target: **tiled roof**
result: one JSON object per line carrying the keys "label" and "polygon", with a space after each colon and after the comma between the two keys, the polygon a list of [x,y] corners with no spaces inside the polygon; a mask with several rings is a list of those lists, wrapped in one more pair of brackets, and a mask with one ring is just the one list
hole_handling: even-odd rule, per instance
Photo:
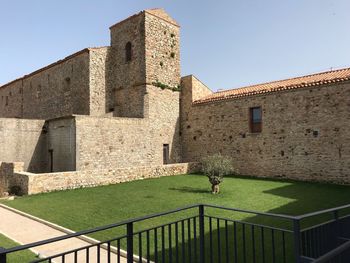
{"label": "tiled roof", "polygon": [[342,68],[344,69],[335,70],[309,75],[293,78],[249,86],[240,88],[217,92],[203,98],[199,100],[194,101],[193,104],[197,104],[206,103],[241,97],[274,92],[279,91],[288,90],[306,87],[311,87],[346,81],[350,80],[350,68]]}

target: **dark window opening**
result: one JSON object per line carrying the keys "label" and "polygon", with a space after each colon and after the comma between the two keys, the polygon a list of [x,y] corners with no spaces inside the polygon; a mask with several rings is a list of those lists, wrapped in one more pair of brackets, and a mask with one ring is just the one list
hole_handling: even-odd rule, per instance
{"label": "dark window opening", "polygon": [[169,156],[169,144],[163,144],[163,164],[168,164],[170,163]]}
{"label": "dark window opening", "polygon": [[53,172],[53,164],[54,166],[53,161],[53,149],[49,149],[49,156],[50,168],[50,172]]}
{"label": "dark window opening", "polygon": [[132,46],[131,42],[128,42],[125,47],[126,61],[127,62],[131,61],[132,57]]}
{"label": "dark window opening", "polygon": [[260,133],[262,130],[262,112],[261,107],[252,107],[254,108],[250,108],[250,132],[253,133]]}

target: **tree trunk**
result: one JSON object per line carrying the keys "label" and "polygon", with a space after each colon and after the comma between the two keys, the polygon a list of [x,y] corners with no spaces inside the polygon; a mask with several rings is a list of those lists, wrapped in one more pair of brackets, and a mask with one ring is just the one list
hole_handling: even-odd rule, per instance
{"label": "tree trunk", "polygon": [[219,188],[219,184],[212,184],[212,193],[214,194],[218,194],[220,189]]}

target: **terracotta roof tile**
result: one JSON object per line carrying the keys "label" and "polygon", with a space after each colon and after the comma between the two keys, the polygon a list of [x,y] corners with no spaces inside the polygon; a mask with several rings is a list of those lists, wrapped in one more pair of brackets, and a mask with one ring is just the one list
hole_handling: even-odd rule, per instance
{"label": "terracotta roof tile", "polygon": [[342,68],[344,69],[335,70],[309,75],[276,81],[260,84],[234,89],[224,91],[216,92],[199,100],[193,102],[193,104],[199,104],[212,102],[248,96],[259,94],[268,93],[285,90],[288,90],[306,87],[312,87],[317,86],[346,81],[350,80],[350,68]]}

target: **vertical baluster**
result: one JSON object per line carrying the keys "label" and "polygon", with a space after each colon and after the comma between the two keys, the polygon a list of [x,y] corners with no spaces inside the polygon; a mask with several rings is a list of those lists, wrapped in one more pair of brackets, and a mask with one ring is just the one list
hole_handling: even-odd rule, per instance
{"label": "vertical baluster", "polygon": [[210,240],[210,261],[211,263],[215,262],[213,260],[213,248],[212,233],[212,219],[213,218],[209,217],[209,224]]}
{"label": "vertical baluster", "polygon": [[275,240],[274,233],[274,229],[271,229],[271,233],[272,249],[272,262],[275,263]]}
{"label": "vertical baluster", "polygon": [[260,227],[261,233],[261,239],[262,243],[261,241],[262,256],[262,262],[265,263],[265,243],[264,232],[264,228],[262,227]]}
{"label": "vertical baluster", "polygon": [[182,220],[181,223],[182,244],[182,262],[186,262],[186,260],[184,259],[186,259],[185,255],[186,257],[185,248],[185,231],[184,220]]}
{"label": "vertical baluster", "polygon": [[150,261],[150,233],[148,229],[146,233],[147,245],[147,263],[151,262]]}
{"label": "vertical baluster", "polygon": [[305,232],[301,232],[301,247],[302,247],[301,249],[301,253],[306,256],[307,256],[307,250],[306,241]]}
{"label": "vertical baluster", "polygon": [[65,255],[61,255],[63,256],[60,258],[62,258],[61,262],[64,263],[65,263]]}
{"label": "vertical baluster", "polygon": [[78,261],[78,251],[75,251],[74,254],[74,263],[77,263]]}
{"label": "vertical baluster", "polygon": [[162,263],[165,262],[165,237],[164,230],[164,226],[162,226],[161,229],[161,237],[162,243],[161,247],[162,251]]}
{"label": "vertical baluster", "polygon": [[133,235],[134,237],[133,230],[133,222],[128,222],[126,226],[127,226],[127,259],[127,263],[133,263]]}
{"label": "vertical baluster", "polygon": [[109,241],[107,244],[107,262],[110,263],[111,261],[111,244]]}
{"label": "vertical baluster", "polygon": [[98,244],[97,247],[97,263],[100,263],[100,244]]}
{"label": "vertical baluster", "polygon": [[178,240],[178,230],[179,232],[178,227],[178,222],[176,222],[175,225],[175,238],[176,254],[176,263],[180,262],[179,261],[179,255]]}
{"label": "vertical baluster", "polygon": [[246,236],[245,225],[246,224],[242,223],[242,237],[243,241],[242,239],[243,245],[243,262],[246,263]]}
{"label": "vertical baluster", "polygon": [[194,262],[197,262],[198,259],[197,254],[197,226],[196,222],[197,218],[195,216],[193,219],[193,227],[194,235],[193,233],[194,237],[194,260],[195,258]]}
{"label": "vertical baluster", "polygon": [[302,262],[301,261],[300,244],[300,223],[299,219],[293,219],[293,225],[294,249],[295,262],[298,263]]}
{"label": "vertical baluster", "polygon": [[237,263],[238,261],[238,257],[237,248],[238,250],[237,243],[237,224],[235,221],[233,225],[234,225],[233,229],[234,227],[234,262]]}
{"label": "vertical baluster", "polygon": [[86,249],[86,262],[89,263],[90,261],[89,251],[89,247],[87,248]]}
{"label": "vertical baluster", "polygon": [[251,231],[252,247],[252,251],[253,263],[257,262],[256,261],[255,246],[255,238],[254,225],[251,225]]}
{"label": "vertical baluster", "polygon": [[199,205],[199,230],[200,248],[200,263],[204,263],[205,261],[205,233],[204,214],[204,205]]}
{"label": "vertical baluster", "polygon": [[138,235],[139,243],[138,241],[139,247],[139,263],[142,263],[142,235],[141,231]]}
{"label": "vertical baluster", "polygon": [[172,233],[171,229],[172,231],[171,227],[172,228],[171,224],[168,225],[168,229],[169,245],[169,263],[172,263]]}
{"label": "vertical baluster", "polygon": [[313,258],[316,258],[315,242],[315,238],[314,229],[312,229],[311,228],[310,233],[311,239],[310,237],[311,245],[311,254]]}
{"label": "vertical baluster", "polygon": [[7,261],[7,255],[8,254],[4,253],[5,249],[6,248],[0,247],[0,253],[3,253],[1,254],[0,255],[0,263],[6,263]]}
{"label": "vertical baluster", "polygon": [[217,232],[218,248],[218,262],[221,263],[221,247],[220,232],[220,221],[221,220],[217,219]]}
{"label": "vertical baluster", "polygon": [[118,239],[117,242],[117,252],[118,256],[117,254],[118,263],[121,263],[120,246],[121,248],[120,242],[121,244],[120,239]]}
{"label": "vertical baluster", "polygon": [[286,232],[282,231],[282,252],[283,262],[285,263],[286,261],[286,253],[285,238],[285,233]]}
{"label": "vertical baluster", "polygon": [[154,248],[155,262],[158,262],[158,246],[157,242],[158,244],[158,239],[157,228],[155,228],[154,231],[154,245],[155,243],[154,247],[155,246]]}
{"label": "vertical baluster", "polygon": [[226,263],[230,262],[229,261],[229,245],[228,230],[228,222],[229,221],[225,220],[225,243],[226,259]]}
{"label": "vertical baluster", "polygon": [[187,220],[188,232],[188,252],[189,262],[191,262],[192,255],[191,250],[191,228],[190,219]]}

